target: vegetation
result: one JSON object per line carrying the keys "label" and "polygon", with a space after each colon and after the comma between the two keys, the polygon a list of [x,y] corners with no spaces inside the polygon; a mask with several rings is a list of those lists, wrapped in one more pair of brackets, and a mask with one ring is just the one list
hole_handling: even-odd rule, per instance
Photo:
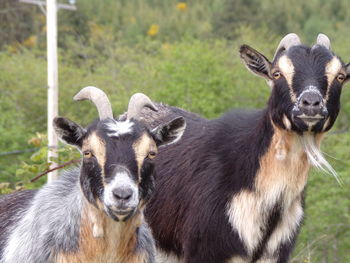
{"label": "vegetation", "polygon": [[[71,98],[81,88],[88,85],[94,85],[105,90],[111,99],[115,113],[122,113],[126,108],[129,97],[135,92],[142,91],[155,100],[178,106],[199,113],[208,118],[213,118],[233,107],[249,108],[264,107],[269,95],[269,88],[263,80],[250,74],[239,61],[238,48],[243,43],[249,44],[271,58],[280,38],[288,32],[297,32],[306,43],[313,43],[318,32],[325,32],[332,40],[332,49],[347,62],[350,62],[349,37],[346,26],[350,21],[350,13],[347,0],[326,1],[322,0],[303,1],[294,0],[292,7],[288,1],[196,0],[185,2],[170,0],[106,0],[102,1],[78,0],[78,11],[59,11],[59,56],[60,114],[86,125],[98,115],[89,102],[74,103]],[[7,25],[0,28],[0,193],[7,193],[19,187],[35,188],[45,182],[45,178],[30,184],[30,179],[47,169],[46,154],[46,87],[45,18],[37,7],[10,0],[2,0],[0,4],[0,23]],[[350,155],[349,145],[350,139],[350,87],[345,86],[342,96],[342,110],[335,126],[324,142],[323,149],[343,181],[342,187],[331,176],[314,171],[311,175],[307,189],[306,216],[292,262],[350,262]],[[79,152],[61,145],[59,164],[79,157]],[[19,154],[8,154],[17,150],[27,150]]]}

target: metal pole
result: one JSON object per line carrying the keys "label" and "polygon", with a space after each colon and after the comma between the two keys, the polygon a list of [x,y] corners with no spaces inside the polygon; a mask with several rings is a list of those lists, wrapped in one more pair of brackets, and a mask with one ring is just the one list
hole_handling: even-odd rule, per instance
{"label": "metal pole", "polygon": [[[47,100],[48,114],[47,118],[48,136],[48,162],[52,162],[50,169],[57,167],[57,163],[51,161],[51,157],[58,157],[57,151],[58,139],[56,134],[53,128],[53,121],[54,117],[58,116],[58,73],[57,50],[57,5],[56,0],[46,0],[46,5],[47,9],[46,13],[47,39],[47,55],[48,87],[48,95]],[[58,175],[56,170],[48,174],[48,182],[51,182],[56,179]]]}
{"label": "metal pole", "polygon": [[[48,162],[52,162],[50,169],[57,167],[57,163],[50,161],[51,157],[58,157],[57,151],[58,141],[57,135],[53,129],[53,118],[58,115],[58,72],[57,49],[57,14],[58,8],[62,9],[71,10],[76,10],[75,1],[71,0],[71,4],[64,4],[56,3],[56,0],[46,0],[46,2],[38,0],[18,0],[21,2],[29,4],[34,4],[39,6],[41,10],[45,13],[44,7],[42,6],[46,5],[46,17],[47,39],[47,60],[48,82],[48,97],[47,101],[48,113],[47,121],[48,137]],[[56,170],[48,174],[48,183],[56,179],[58,175]]]}

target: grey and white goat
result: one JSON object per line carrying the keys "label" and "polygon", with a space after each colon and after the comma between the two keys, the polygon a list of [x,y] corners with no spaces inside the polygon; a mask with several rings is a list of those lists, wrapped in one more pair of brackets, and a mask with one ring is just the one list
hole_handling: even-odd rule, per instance
{"label": "grey and white goat", "polygon": [[138,114],[143,107],[156,108],[148,97],[142,94],[137,94],[132,97],[129,103],[127,119],[123,121],[113,119],[111,106],[105,93],[94,87],[86,87],[75,96],[75,100],[89,99],[97,106],[100,118],[85,129],[63,117],[54,118],[54,127],[60,138],[67,143],[76,146],[82,152],[83,158],[80,167],[66,172],[56,181],[46,185],[38,190],[30,190],[14,193],[0,197],[0,263],[87,262],[118,262],[123,263],[154,262],[155,245],[150,231],[143,217],[143,209],[153,190],[154,162],[158,146],[170,144],[180,139],[185,128],[184,118],[180,117],[150,130],[138,120]]}

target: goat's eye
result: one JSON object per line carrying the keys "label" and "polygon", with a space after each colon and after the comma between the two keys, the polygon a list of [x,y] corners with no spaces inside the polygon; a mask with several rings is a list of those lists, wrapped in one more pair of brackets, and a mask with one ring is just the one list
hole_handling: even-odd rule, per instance
{"label": "goat's eye", "polygon": [[344,74],[340,73],[339,75],[338,73],[337,79],[341,84],[345,79],[346,78]]}
{"label": "goat's eye", "polygon": [[277,71],[272,74],[274,79],[276,79],[276,80],[280,78],[281,76],[281,72]]}
{"label": "goat's eye", "polygon": [[86,158],[91,158],[93,156],[91,152],[92,151],[86,151],[83,153],[85,159]]}
{"label": "goat's eye", "polygon": [[149,152],[147,157],[150,159],[154,159],[156,156],[156,152],[152,151]]}

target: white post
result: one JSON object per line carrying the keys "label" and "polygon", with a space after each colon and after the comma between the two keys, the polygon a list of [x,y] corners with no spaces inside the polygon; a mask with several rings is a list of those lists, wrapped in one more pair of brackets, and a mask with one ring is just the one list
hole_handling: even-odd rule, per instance
{"label": "white post", "polygon": [[[48,96],[47,100],[48,114],[47,118],[48,136],[48,144],[49,148],[48,155],[48,162],[51,162],[50,157],[57,157],[57,149],[58,141],[57,136],[53,128],[53,120],[58,114],[58,73],[57,50],[57,5],[56,0],[46,0],[47,11],[46,12],[47,41],[47,55],[48,87]],[[48,174],[48,183],[58,178],[57,171],[53,171]],[[51,169],[57,166],[55,162],[50,167]]]}

